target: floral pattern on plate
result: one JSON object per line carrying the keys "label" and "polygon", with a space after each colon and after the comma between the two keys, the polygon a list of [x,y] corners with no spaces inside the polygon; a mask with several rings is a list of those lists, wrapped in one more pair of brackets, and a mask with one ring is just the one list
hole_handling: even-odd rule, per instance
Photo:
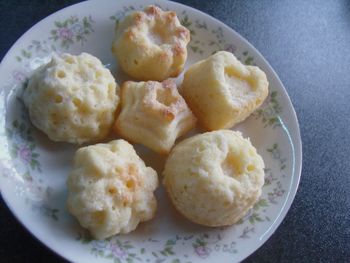
{"label": "floral pattern on plate", "polygon": [[[100,262],[170,262],[174,263],[204,261],[210,262],[214,259],[237,261],[245,257],[247,253],[245,248],[272,227],[279,211],[282,209],[289,196],[288,192],[293,179],[292,168],[294,164],[294,153],[284,132],[283,123],[290,121],[283,117],[291,111],[284,102],[286,96],[282,87],[277,85],[271,85],[269,95],[263,106],[254,113],[247,121],[255,125],[266,134],[271,134],[265,142],[259,142],[259,151],[263,156],[266,166],[263,193],[260,199],[238,223],[231,227],[185,231],[162,233],[157,232],[153,235],[122,235],[103,240],[94,240],[81,228],[69,227],[70,231],[64,228],[68,222],[73,222],[65,208],[65,198],[59,206],[51,204],[53,193],[57,184],[51,182],[57,180],[47,174],[51,171],[47,165],[47,151],[36,130],[30,123],[26,114],[21,110],[16,114],[6,114],[6,131],[0,136],[8,145],[8,155],[15,171],[10,169],[2,176],[18,189],[20,198],[28,211],[28,217],[33,215],[51,219],[50,230],[54,225],[58,231],[63,229],[70,233],[60,245],[60,253],[65,254],[64,244],[68,239],[84,256],[88,254],[92,260]],[[89,8],[80,13],[68,12],[66,16],[62,15],[53,17],[42,32],[22,43],[13,52],[14,66],[10,68],[10,83],[5,84],[9,92],[14,88],[20,90],[25,86],[32,71],[46,61],[51,52],[92,49],[94,44],[101,39],[97,27],[102,20],[112,29],[117,26],[123,17],[133,11],[142,9],[146,4],[136,1],[115,4],[112,0],[110,4],[116,8],[105,8],[104,17],[94,15]],[[220,50],[224,50],[234,53],[244,64],[257,65],[259,55],[223,25],[189,9],[174,3],[159,1],[159,6],[166,10],[171,10],[175,7],[181,23],[191,31],[191,41],[188,46],[189,56],[194,62],[204,58]],[[21,105],[12,92],[6,98],[9,104]],[[74,261],[79,260],[68,255],[67,258]],[[65,179],[60,177],[61,183]]]}

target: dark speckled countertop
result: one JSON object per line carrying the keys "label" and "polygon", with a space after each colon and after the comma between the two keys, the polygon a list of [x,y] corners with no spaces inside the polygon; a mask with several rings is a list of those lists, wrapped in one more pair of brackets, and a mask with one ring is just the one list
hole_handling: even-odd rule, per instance
{"label": "dark speckled countertop", "polygon": [[[233,28],[257,48],[269,62],[282,80],[289,94],[299,119],[303,145],[303,168],[299,189],[290,210],[282,224],[266,243],[243,262],[350,262],[350,37],[350,1],[346,0],[323,1],[319,0],[274,1],[268,0],[240,1],[220,0],[222,1],[181,0],[181,2],[211,15]],[[0,0],[0,59],[2,59],[10,47],[24,32],[41,19],[64,7],[77,2],[72,0],[28,1],[14,1]],[[64,261],[42,245],[19,224],[1,199],[0,204],[0,262],[62,262]]]}

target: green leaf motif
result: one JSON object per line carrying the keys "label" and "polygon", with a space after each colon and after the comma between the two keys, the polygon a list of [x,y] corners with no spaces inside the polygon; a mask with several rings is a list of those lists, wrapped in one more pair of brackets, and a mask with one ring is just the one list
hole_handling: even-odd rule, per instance
{"label": "green leaf motif", "polygon": [[253,64],[254,58],[252,57],[247,57],[244,62],[246,65],[253,65],[254,63]]}
{"label": "green leaf motif", "polygon": [[256,222],[261,222],[265,221],[258,215],[260,214],[254,213],[250,216],[249,221],[250,223],[254,225]]}
{"label": "green leaf motif", "polygon": [[171,239],[169,239],[166,243],[167,246],[171,246],[176,244],[176,241],[175,241]]}
{"label": "green leaf motif", "polygon": [[12,122],[12,126],[15,128],[18,128],[18,124],[19,125],[17,120],[15,120]]}
{"label": "green leaf motif", "polygon": [[54,23],[56,27],[60,28],[63,27],[62,23],[58,21],[55,21]]}
{"label": "green leaf motif", "polygon": [[253,116],[257,119],[261,118],[262,122],[264,124],[264,128],[269,126],[273,128],[280,127],[281,125],[279,115],[282,111],[282,107],[280,105],[278,100],[277,99],[277,93],[276,91],[272,91],[266,100],[267,104],[262,106],[262,107],[253,113]]}
{"label": "green leaf motif", "polygon": [[180,20],[181,24],[187,28],[191,26],[192,24],[188,18],[187,14],[186,14],[183,19]]}
{"label": "green leaf motif", "polygon": [[261,199],[254,205],[253,209],[256,210],[257,210],[263,207],[268,207],[269,205],[268,201],[265,199]]}

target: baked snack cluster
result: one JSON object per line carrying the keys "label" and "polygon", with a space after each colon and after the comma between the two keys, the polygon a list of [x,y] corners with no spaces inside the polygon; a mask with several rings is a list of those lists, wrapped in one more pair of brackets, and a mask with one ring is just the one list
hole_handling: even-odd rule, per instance
{"label": "baked snack cluster", "polygon": [[146,167],[144,163],[137,155],[132,145],[123,140],[116,140],[106,144],[99,144],[80,148],[75,155],[73,168],[68,178],[67,184],[69,192],[68,201],[68,209],[79,221],[82,226],[88,229],[93,236],[98,239],[106,238],[119,233],[127,233],[134,230],[140,222],[150,220],[155,214],[157,203],[153,193],[158,184],[158,179],[157,174],[151,167]]}
{"label": "baked snack cluster", "polygon": [[[33,124],[54,140],[81,144],[102,139],[113,129],[115,133],[131,142],[143,144],[156,152],[169,155],[165,165],[163,183],[174,206],[191,221],[208,226],[221,226],[233,224],[243,217],[259,198],[264,181],[264,162],[251,143],[238,132],[220,129],[229,128],[247,118],[266,98],[268,91],[268,82],[265,74],[258,67],[242,65],[232,53],[221,51],[191,66],[185,74],[180,95],[174,81],[168,78],[179,76],[187,59],[187,45],[190,39],[190,31],[182,26],[174,12],[162,10],[155,6],[148,6],[142,11],[135,12],[127,17],[118,25],[112,46],[112,50],[122,69],[132,77],[143,81],[125,81],[120,90],[112,75],[97,58],[86,53],[76,56],[68,54],[54,55],[51,61],[37,70],[30,80],[23,97]],[[68,191],[68,210],[97,239],[107,238],[119,233],[128,233],[134,230],[138,224],[154,217],[157,205],[154,192],[158,185],[158,174],[142,161],[130,143],[121,139],[107,143],[88,146],[79,149],[75,154],[73,167],[67,181]],[[183,141],[174,147],[176,139],[195,127],[197,117],[206,130],[219,130],[197,135]]]}
{"label": "baked snack cluster", "polygon": [[112,51],[121,67],[126,73],[135,78],[141,80],[153,80],[162,81],[170,77],[177,77],[182,71],[187,58],[187,45],[190,40],[190,33],[188,29],[181,25],[175,12],[167,11],[163,11],[157,7],[152,5],[145,8],[144,11],[137,11],[128,16],[120,23],[116,29],[116,34],[112,46]]}
{"label": "baked snack cluster", "polygon": [[234,224],[245,215],[248,210],[255,204],[261,194],[264,181],[264,163],[261,157],[257,152],[248,139],[244,139],[240,133],[229,130],[220,130],[193,136],[176,145],[167,159],[164,171],[164,184],[168,194],[178,211],[190,220],[196,223],[209,226],[221,226]]}
{"label": "baked snack cluster", "polygon": [[121,87],[121,111],[116,121],[114,129],[120,135],[135,143],[140,143],[159,153],[168,153],[174,144],[176,139],[190,130],[195,126],[196,119],[181,96],[178,92],[175,82],[169,79],[160,83],[156,81],[138,82],[128,81],[123,83]]}
{"label": "baked snack cluster", "polygon": [[87,53],[83,53],[77,56],[68,54],[54,55],[49,63],[44,65],[34,72],[23,95],[23,99],[24,103],[28,109],[31,122],[39,129],[46,133],[51,140],[56,141],[61,141],[80,144],[85,142],[94,141],[104,138],[108,134],[115,119],[115,112],[119,102],[119,88],[109,70],[104,67],[99,59]]}
{"label": "baked snack cluster", "polygon": [[208,130],[213,130],[230,128],[236,124],[244,120],[260,106],[268,95],[268,82],[265,73],[256,66],[247,66],[241,63],[232,53],[225,51],[220,51],[206,59],[198,62],[191,66],[185,73],[181,91],[186,101],[198,119],[199,123]]}

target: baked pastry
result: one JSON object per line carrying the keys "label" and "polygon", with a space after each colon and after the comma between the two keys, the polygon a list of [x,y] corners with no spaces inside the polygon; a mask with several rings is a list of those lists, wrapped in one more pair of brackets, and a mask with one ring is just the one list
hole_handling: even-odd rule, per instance
{"label": "baked pastry", "polygon": [[124,138],[135,143],[139,143],[144,145],[159,153],[168,153],[173,145],[176,139],[190,130],[195,126],[196,119],[188,107],[185,101],[178,92],[175,82],[169,79],[160,83],[155,81],[141,82],[125,81],[121,87],[121,112],[116,121],[114,128],[116,132]]}
{"label": "baked pastry", "polygon": [[166,162],[163,182],[170,198],[177,210],[190,220],[196,223],[208,226],[221,226],[230,225],[235,223],[242,218],[258,199],[262,192],[262,187],[264,183],[264,163],[262,159],[248,139],[244,139],[240,133],[229,130],[220,130],[197,135],[189,138],[176,145],[171,152]]}
{"label": "baked pastry", "polygon": [[79,144],[104,138],[109,132],[115,120],[115,112],[119,102],[119,88],[109,70],[104,67],[99,59],[87,53],[83,53],[77,56],[68,54],[54,55],[49,63],[44,65],[34,72],[23,95],[23,101],[29,111],[29,115],[32,123],[39,129],[46,133],[51,140],[56,141],[62,141]]}
{"label": "baked pastry", "polygon": [[189,30],[180,24],[175,12],[167,11],[163,11],[157,7],[152,5],[147,7],[142,11],[135,12],[127,17],[117,26],[115,38],[112,45],[112,51],[121,67],[126,73],[135,78],[141,80],[156,80],[161,81],[171,77],[175,77],[180,74],[187,59],[187,45],[190,40],[190,34]]}
{"label": "baked pastry", "polygon": [[109,237],[119,233],[128,233],[134,230],[140,222],[146,221],[152,219],[155,215],[157,204],[155,197],[153,193],[158,184],[158,180],[157,173],[151,168],[146,166],[136,153],[132,145],[123,140],[116,140],[106,144],[98,144],[81,148],[75,153],[73,168],[68,178],[68,209],[71,214],[75,216],[83,227],[88,229],[94,238],[101,239]]}
{"label": "baked pastry", "polygon": [[185,73],[183,82],[181,88],[181,93],[202,126],[209,130],[213,130],[229,128],[238,123],[244,120],[256,109],[263,103],[268,94],[268,82],[265,73],[256,66],[245,66],[231,53],[224,51],[220,51],[206,59],[198,62],[190,67]]}

